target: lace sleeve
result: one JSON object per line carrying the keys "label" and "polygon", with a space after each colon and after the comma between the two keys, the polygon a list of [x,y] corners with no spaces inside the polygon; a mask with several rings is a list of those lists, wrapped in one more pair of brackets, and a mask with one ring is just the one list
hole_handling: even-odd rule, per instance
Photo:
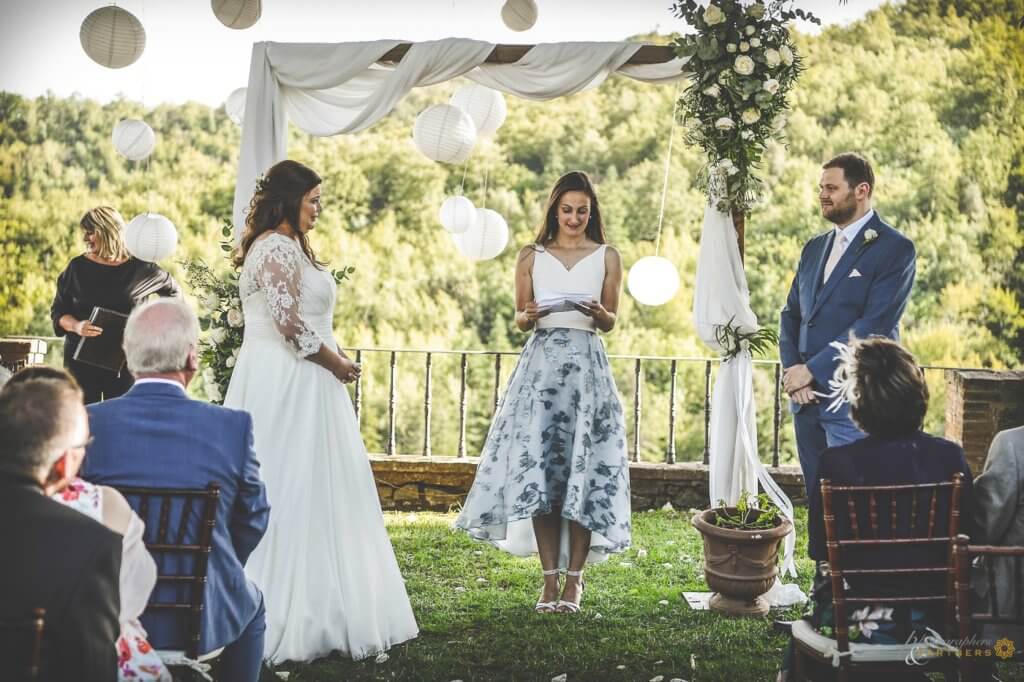
{"label": "lace sleeve", "polygon": [[299,357],[305,357],[317,352],[323,344],[321,337],[307,325],[300,312],[301,296],[302,262],[303,255],[299,249],[275,240],[273,244],[267,244],[263,257],[257,265],[256,277],[264,293],[271,316],[278,331],[295,350]]}

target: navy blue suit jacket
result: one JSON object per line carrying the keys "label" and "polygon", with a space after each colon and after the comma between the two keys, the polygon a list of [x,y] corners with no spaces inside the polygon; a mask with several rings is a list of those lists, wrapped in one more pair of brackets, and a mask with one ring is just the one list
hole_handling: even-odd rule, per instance
{"label": "navy blue suit jacket", "polygon": [[[916,255],[913,242],[880,219],[877,212],[862,228],[839,260],[828,281],[822,285],[825,264],[831,251],[835,230],[816,236],[805,245],[787,300],[780,317],[780,354],[783,368],[805,363],[814,377],[817,391],[824,391],[835,370],[836,351],[828,345],[833,341],[847,343],[851,332],[860,338],[879,335],[898,340],[898,323],[907,303],[916,272]],[[865,242],[865,234],[872,229],[878,236],[869,242]],[[859,276],[851,276],[855,269]]]}
{"label": "navy blue suit jacket", "polygon": [[[95,440],[87,451],[81,476],[91,482],[113,486],[142,486],[172,488],[204,488],[213,481],[220,485],[219,505],[209,562],[200,647],[205,653],[235,641],[254,616],[262,598],[257,588],[245,577],[243,565],[266,531],[270,508],[253,448],[252,418],[247,412],[226,408],[188,398],[182,388],[162,383],[138,383],[122,397],[88,406],[90,428]],[[151,644],[159,648],[182,648],[180,625],[172,614],[144,615],[142,620]]]}

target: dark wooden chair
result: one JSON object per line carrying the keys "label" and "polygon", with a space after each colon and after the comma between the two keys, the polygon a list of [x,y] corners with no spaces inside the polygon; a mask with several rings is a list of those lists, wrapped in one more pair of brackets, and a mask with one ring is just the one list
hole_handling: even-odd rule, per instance
{"label": "dark wooden chair", "polygon": [[[994,663],[1005,660],[1024,663],[1024,550],[1024,546],[971,545],[968,535],[958,535],[955,542],[956,598],[960,641],[968,643],[978,642],[978,646],[967,645],[960,661],[960,679],[967,681],[990,679],[988,673]],[[972,599],[971,584],[972,565],[978,557],[984,558],[982,570],[987,580],[988,592],[985,599]],[[1000,568],[1009,571],[1017,586],[1013,598],[999,593],[995,565],[998,561],[1004,563]]]}
{"label": "dark wooden chair", "polygon": [[918,607],[944,613],[944,631],[939,633],[945,640],[955,637],[953,548],[960,522],[961,473],[949,481],[930,484],[863,486],[833,485],[830,480],[822,480],[821,485],[834,614],[834,639],[815,632],[805,620],[796,621],[792,627],[795,646],[794,677],[798,680],[822,680],[821,671],[833,668],[840,682],[855,679],[908,679],[926,672],[942,671],[948,680],[955,679],[957,660],[954,652],[939,641],[933,646],[920,643],[890,644],[850,643],[848,620],[851,605],[883,604],[887,606]]}
{"label": "dark wooden chair", "polygon": [[[220,490],[218,484],[210,483],[206,489],[178,489],[135,487],[117,487],[146,525],[144,543],[157,564],[158,575],[157,582],[146,608],[146,613],[169,612],[182,614],[185,632],[184,654],[193,660],[200,656],[199,644],[209,555],[211,551]],[[160,595],[175,594],[170,601]]]}
{"label": "dark wooden chair", "polygon": [[37,608],[24,617],[0,620],[0,664],[5,672],[2,679],[21,680],[36,680],[40,674],[43,633],[45,625],[45,609]]}

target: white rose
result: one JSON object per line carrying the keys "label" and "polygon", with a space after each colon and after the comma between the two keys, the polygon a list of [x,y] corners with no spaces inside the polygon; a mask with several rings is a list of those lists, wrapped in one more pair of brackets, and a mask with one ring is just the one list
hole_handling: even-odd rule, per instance
{"label": "white rose", "polygon": [[726,51],[730,53],[735,53],[737,49],[737,45],[733,43],[728,43],[726,46]]}
{"label": "white rose", "polygon": [[768,67],[773,69],[779,65],[781,59],[778,51],[769,47],[764,53],[765,60]]}
{"label": "white rose", "polygon": [[750,57],[743,55],[736,57],[734,64],[734,70],[741,75],[749,75],[753,73],[755,67],[755,63]]}
{"label": "white rose", "polygon": [[721,91],[718,85],[712,84],[712,85],[704,89],[703,92],[706,95],[715,98],[719,98]]}
{"label": "white rose", "polygon": [[740,52],[745,53],[749,51],[750,45],[747,41],[743,41],[739,43],[739,48]]}
{"label": "white rose", "polygon": [[204,298],[204,304],[206,308],[210,309],[214,309],[218,307],[220,302],[219,298],[215,292],[211,292]]}
{"label": "white rose", "polygon": [[763,90],[764,90],[773,95],[776,94],[779,89],[780,85],[779,81],[770,77],[769,79],[765,80],[762,86]]}
{"label": "white rose", "polygon": [[241,306],[241,302],[239,298],[235,297],[231,299],[231,303],[233,307],[239,308]]}
{"label": "white rose", "polygon": [[221,397],[220,387],[215,383],[211,382],[206,385],[206,391],[207,397],[211,400],[220,400],[222,396]]}
{"label": "white rose", "polygon": [[747,14],[756,20],[762,19],[765,15],[766,9],[764,5],[760,3],[756,3],[752,5],[747,9]]}
{"label": "white rose", "polygon": [[744,30],[746,35],[750,36],[754,34],[756,30],[754,26],[750,25],[746,26]]}
{"label": "white rose", "polygon": [[716,120],[715,127],[720,130],[730,130],[735,127],[735,123],[731,118],[727,117],[723,117]]}
{"label": "white rose", "polygon": [[216,327],[211,333],[211,337],[212,341],[216,344],[221,344],[226,340],[227,336],[227,329],[220,327]]}
{"label": "white rose", "polygon": [[749,40],[751,46],[756,48],[761,46],[761,41],[758,37],[754,37]]}
{"label": "white rose", "polygon": [[240,310],[233,308],[227,312],[227,321],[230,326],[236,328],[241,327],[244,323],[244,318]]}
{"label": "white rose", "polygon": [[792,51],[789,47],[784,45],[780,47],[779,52],[782,62],[788,66],[792,64],[794,60],[794,56]]}
{"label": "white rose", "polygon": [[758,110],[753,108],[748,108],[742,112],[741,117],[742,122],[748,125],[751,125],[757,122],[760,118],[760,114]]}
{"label": "white rose", "polygon": [[215,383],[216,376],[214,371],[212,367],[208,367],[204,369],[202,374],[204,379],[207,384]]}
{"label": "white rose", "polygon": [[226,368],[232,368],[236,365],[236,360],[234,356],[231,356],[226,359],[225,364]]}
{"label": "white rose", "polygon": [[712,26],[724,22],[726,17],[723,11],[717,6],[713,4],[710,4],[705,10],[703,16],[704,21],[710,26]]}
{"label": "white rose", "polygon": [[749,130],[743,130],[740,134],[741,138],[745,140],[751,140],[754,136],[753,132]]}

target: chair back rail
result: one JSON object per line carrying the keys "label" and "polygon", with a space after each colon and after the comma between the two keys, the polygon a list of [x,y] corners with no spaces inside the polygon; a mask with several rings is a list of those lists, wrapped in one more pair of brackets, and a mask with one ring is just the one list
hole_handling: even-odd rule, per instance
{"label": "chair back rail", "polygon": [[[211,483],[204,489],[191,489],[136,487],[117,487],[146,524],[145,545],[156,561],[158,568],[157,586],[146,607],[146,611],[185,612],[186,641],[185,652],[191,659],[200,655],[199,647],[208,568],[220,491],[219,484]],[[159,585],[171,585],[187,589],[187,597],[170,602],[156,601]],[[167,557],[178,557],[177,567],[190,566],[186,574],[165,572]],[[198,515],[199,527],[190,529],[190,521]],[[154,512],[156,516],[157,524],[149,523]],[[190,565],[183,561],[188,558],[193,559]]]}
{"label": "chair back rail", "polygon": [[40,675],[42,662],[42,645],[45,626],[45,608],[35,608],[25,617],[0,620],[0,653],[3,669],[14,676],[10,679],[36,680]]}

